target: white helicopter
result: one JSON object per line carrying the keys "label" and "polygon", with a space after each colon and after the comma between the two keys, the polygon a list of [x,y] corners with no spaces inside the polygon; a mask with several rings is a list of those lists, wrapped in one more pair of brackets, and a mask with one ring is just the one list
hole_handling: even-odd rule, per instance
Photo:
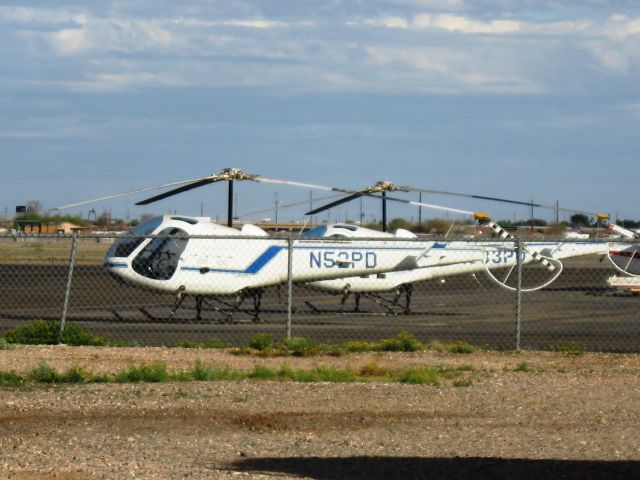
{"label": "white helicopter", "polygon": [[[500,286],[509,290],[515,290],[513,273],[517,265],[517,259],[515,243],[506,241],[441,241],[430,246],[430,252],[442,260],[449,258],[455,258],[459,260],[446,264],[438,264],[425,268],[393,272],[312,282],[308,286],[342,294],[341,309],[351,294],[355,296],[355,312],[359,311],[360,300],[362,296],[388,308],[388,313],[394,313],[403,292],[406,300],[403,310],[405,314],[411,313],[411,296],[414,283],[434,279],[443,279],[449,276],[486,272],[491,279]],[[525,292],[539,290],[553,283],[563,271],[562,259],[578,256],[596,254],[605,254],[609,249],[609,244],[603,241],[594,240],[578,242],[556,242],[550,241],[522,242],[521,264],[539,264],[548,272],[546,276],[536,275],[538,282],[520,289]],[[361,227],[337,224],[336,225],[318,227],[306,234],[336,237],[349,237],[368,236],[378,232]],[[514,239],[494,222],[487,225],[503,239]],[[403,238],[417,238],[409,231],[397,231],[395,235]],[[386,292],[395,292],[392,300],[385,300],[379,295]],[[505,273],[499,277],[495,270],[501,270]]]}
{"label": "white helicopter", "polygon": [[[383,233],[353,225],[339,225],[322,226],[308,232],[304,235],[352,238],[377,236],[386,237],[417,238],[413,233],[401,229],[394,234],[386,233],[386,201],[391,200],[471,216],[488,227],[504,241],[488,241],[473,242],[451,241],[441,241],[432,246],[432,254],[442,259],[457,257],[459,261],[427,268],[393,272],[386,274],[344,278],[312,282],[309,286],[337,293],[342,293],[341,310],[349,296],[353,293],[355,297],[355,312],[359,312],[360,298],[364,297],[387,307],[389,313],[394,313],[401,295],[405,294],[404,314],[410,313],[411,294],[415,282],[468,273],[486,272],[491,280],[506,289],[515,290],[515,286],[509,284],[515,278],[512,274],[517,264],[515,245],[504,240],[515,241],[514,237],[486,216],[473,212],[410,201],[386,196],[387,191],[412,191],[455,196],[535,207],[596,215],[600,221],[608,219],[607,215],[562,208],[531,202],[527,202],[487,196],[395,185],[388,181],[379,181],[373,186],[356,192],[310,211],[306,215],[316,214],[362,196],[376,197],[382,199],[382,221]],[[602,241],[593,240],[578,242],[522,242],[521,260],[523,264],[534,264],[542,266],[549,273],[545,276],[536,275],[539,279],[535,284],[524,287],[522,291],[540,290],[554,282],[563,270],[562,259],[591,254],[607,254],[608,244]],[[387,292],[396,292],[391,301],[384,299],[380,294]],[[495,275],[496,270],[507,272],[499,278]],[[306,303],[315,310],[311,302]],[[381,196],[373,195],[381,192]]]}
{"label": "white helicopter", "polygon": [[[636,294],[640,293],[640,245],[636,244],[624,244],[622,245],[614,245],[607,253],[608,258],[616,270],[623,274],[622,276],[615,275],[607,279],[607,283],[612,287],[620,290],[629,291]],[[631,240],[640,240],[640,232],[636,230],[630,230],[615,224],[609,224],[608,229],[626,239]]]}
{"label": "white helicopter", "polygon": [[[134,228],[130,233],[139,237],[123,238],[115,242],[105,258],[105,269],[128,283],[176,294],[176,302],[170,315],[172,319],[187,295],[195,296],[197,319],[201,318],[202,305],[205,297],[236,296],[231,315],[236,311],[247,296],[254,296],[255,320],[259,314],[261,293],[266,286],[283,284],[288,278],[288,239],[264,238],[266,233],[257,227],[247,224],[240,230],[218,225],[205,218],[170,215],[155,218]],[[494,268],[516,265],[513,248],[494,242],[479,242],[472,247],[417,240],[406,234],[394,235],[359,228],[357,236],[342,235],[327,239],[305,236],[295,239],[292,246],[291,271],[293,281],[313,283],[324,288],[338,289],[344,293],[357,290],[360,277],[374,276],[382,282],[387,273],[391,278],[373,289],[383,291],[435,275],[462,273],[466,269],[486,268],[488,254],[494,255]],[[229,182],[229,197],[232,198],[233,180],[246,180],[328,190],[345,193],[351,197],[364,195],[375,196],[373,191],[362,192],[249,175],[237,169],[226,169],[216,175],[140,189],[58,207],[62,209],[166,187],[178,187],[137,203],[143,205],[214,182],[225,181]],[[525,262],[538,262],[550,271],[557,271],[557,260],[545,256],[550,246],[534,247],[524,245],[523,252]],[[389,200],[472,215],[477,221],[489,221],[488,215],[395,198],[385,197]],[[490,223],[490,227],[504,239],[510,235],[496,224]],[[417,269],[429,271],[424,277],[413,277],[408,273]],[[388,181],[380,191],[384,193],[393,187]],[[230,201],[228,225],[233,219]],[[400,272],[405,276],[392,277],[392,272]],[[213,239],[202,236],[222,237]]]}
{"label": "white helicopter", "polygon": [[[256,226],[246,225],[240,230],[215,224],[208,218],[166,215],[152,219],[135,227],[129,233],[137,237],[124,237],[116,241],[106,254],[104,266],[110,273],[131,284],[176,294],[176,301],[171,314],[172,319],[187,295],[195,296],[197,316],[200,320],[204,297],[236,296],[233,312],[237,310],[247,295],[253,296],[256,319],[260,308],[260,298],[265,287],[284,283],[288,277],[288,239],[263,238],[268,235]],[[450,251],[446,256],[437,253],[438,242],[416,242],[413,238],[391,237],[368,239],[360,237],[356,238],[314,239],[310,237],[301,237],[294,240],[292,245],[291,271],[293,282],[310,282],[382,274],[389,272],[464,263],[467,253]],[[247,180],[329,190],[350,194],[354,191],[245,174],[241,170],[228,168],[215,175],[110,195],[58,207],[58,210],[167,187],[175,188],[137,203],[143,205],[201,186],[220,181],[228,181],[230,199],[234,180]],[[397,200],[416,205],[452,210],[423,203]],[[488,220],[487,214],[475,213],[475,219]],[[228,222],[232,221],[231,201]]]}

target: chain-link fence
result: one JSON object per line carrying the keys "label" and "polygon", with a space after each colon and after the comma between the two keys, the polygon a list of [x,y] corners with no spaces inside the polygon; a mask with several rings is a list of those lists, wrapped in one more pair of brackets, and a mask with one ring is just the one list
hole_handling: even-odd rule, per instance
{"label": "chain-link fence", "polygon": [[0,333],[34,319],[75,322],[112,341],[148,345],[167,345],[218,340],[239,346],[258,333],[270,333],[276,338],[295,335],[321,342],[372,341],[390,337],[401,331],[410,332],[423,342],[459,341],[496,348],[542,348],[571,343],[593,350],[616,351],[640,351],[640,297],[635,296],[633,287],[613,288],[608,280],[614,276],[625,279],[606,258],[610,249],[631,251],[629,261],[637,259],[636,244],[623,242],[552,240],[454,240],[447,238],[399,238],[349,239],[296,237],[185,237],[166,231],[164,236],[145,237],[128,235],[10,236],[0,237]]}

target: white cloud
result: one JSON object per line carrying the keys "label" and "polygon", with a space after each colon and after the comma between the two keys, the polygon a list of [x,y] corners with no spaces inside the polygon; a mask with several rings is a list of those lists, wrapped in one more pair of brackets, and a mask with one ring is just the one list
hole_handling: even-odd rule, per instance
{"label": "white cloud", "polygon": [[[342,9],[333,16],[320,9],[298,10],[296,14],[284,16],[274,11],[268,16],[262,16],[259,8],[249,2],[238,8],[203,9],[195,6],[175,14],[137,11],[128,15],[121,5],[106,11],[88,7],[74,10],[47,8],[0,8],[0,21],[8,22],[14,39],[25,43],[24,54],[41,60],[52,52],[70,65],[65,78],[57,70],[49,83],[76,89],[102,90],[136,88],[144,85],[215,86],[246,85],[319,90],[368,91],[527,92],[553,91],[561,84],[554,76],[567,69],[566,60],[571,59],[575,71],[592,71],[595,61],[606,74],[628,75],[640,61],[640,19],[622,15],[612,15],[599,22],[592,17],[563,18],[559,15],[547,15],[540,21],[494,7],[483,9],[456,1],[438,5],[429,0],[389,0],[379,15],[362,15]],[[589,52],[591,61],[584,59],[583,51]]]}
{"label": "white cloud", "polygon": [[492,62],[488,62],[474,50],[464,51],[439,47],[413,47],[393,48],[374,46],[367,48],[371,61],[386,67],[397,73],[398,79],[410,77],[415,84],[423,87],[413,87],[426,91],[454,92],[459,91],[528,93],[539,93],[545,90],[543,86],[516,73],[507,59],[502,58],[497,53]]}
{"label": "white cloud", "polygon": [[388,16],[390,17],[385,17],[373,19],[369,19],[365,20],[365,24],[376,26],[382,26],[388,28],[393,28],[406,29],[409,27],[409,23],[404,18],[397,16]]}
{"label": "white cloud", "polygon": [[61,55],[79,55],[90,51],[93,47],[93,43],[88,34],[87,30],[80,28],[75,28],[73,29],[64,29],[51,34],[51,44],[55,52]]}
{"label": "white cloud", "polygon": [[125,52],[148,51],[158,51],[172,46],[174,39],[172,33],[164,27],[163,22],[154,20],[131,20],[118,18],[102,19],[83,17],[77,17],[76,21],[80,25],[76,28],[68,28],[46,34],[54,51],[61,55],[81,55],[90,52],[99,52],[116,51]]}
{"label": "white cloud", "polygon": [[492,20],[488,22],[469,18],[464,16],[449,14],[441,14],[437,15],[425,14],[420,14],[415,16],[412,22],[412,26],[419,29],[426,29],[433,28],[470,34],[476,34],[480,33],[487,34],[497,34],[514,33],[520,31],[522,27],[520,22],[509,20]]}
{"label": "white cloud", "polygon": [[613,70],[619,73],[624,73],[628,71],[630,64],[629,58],[621,51],[614,46],[616,45],[609,45],[601,41],[591,41],[586,44],[589,51],[599,60],[602,65],[611,70]]}

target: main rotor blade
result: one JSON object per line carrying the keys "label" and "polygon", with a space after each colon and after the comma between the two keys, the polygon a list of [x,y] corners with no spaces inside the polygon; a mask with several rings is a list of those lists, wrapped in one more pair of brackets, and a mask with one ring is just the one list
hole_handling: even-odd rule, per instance
{"label": "main rotor blade", "polygon": [[[392,197],[386,196],[386,199],[389,200],[399,202],[416,206],[421,206],[427,208],[438,210],[475,216],[477,212],[470,211],[459,209],[441,206],[440,205],[430,204]],[[368,196],[379,198],[383,198],[372,194]]]}
{"label": "main rotor blade", "polygon": [[201,178],[197,179],[193,179],[169,183],[157,186],[147,187],[130,191],[99,197],[92,199],[80,202],[78,202],[57,207],[55,207],[51,210],[61,210],[75,207],[98,202],[101,201],[131,195],[148,191],[186,184],[200,180]]}
{"label": "main rotor blade", "polygon": [[306,213],[306,215],[313,215],[320,212],[327,210],[336,206],[350,201],[363,196],[366,195],[364,192],[359,192],[352,195],[347,196],[325,205],[312,210]]}
{"label": "main rotor blade", "polygon": [[534,203],[507,199],[502,198],[471,194],[430,189],[419,188],[411,187],[406,187],[411,191],[412,191],[453,196],[493,201],[515,204],[538,207],[542,207],[542,205]]}
{"label": "main rotor blade", "polygon": [[[271,206],[270,208],[260,210],[246,213],[243,213],[242,215],[238,215],[234,218],[240,219],[254,215],[270,212],[275,210],[275,206]],[[304,200],[286,204],[278,205],[278,210],[279,210],[310,203],[308,198]],[[321,197],[314,198],[313,201],[320,201],[332,199],[343,194],[334,194]]]}
{"label": "main rotor blade", "polygon": [[250,179],[257,182],[279,184],[314,189],[329,191],[333,191],[352,194],[357,192],[352,190],[348,190],[334,187],[330,187],[314,184],[284,180],[267,178],[268,177],[255,176]]}
{"label": "main rotor blade", "polygon": [[531,207],[543,208],[552,210],[596,216],[603,215],[600,213],[592,212],[568,208],[561,208],[554,205],[551,205],[522,201],[486,196],[482,195],[468,194],[457,192],[444,191],[431,189],[427,189],[411,187],[405,187],[412,191],[436,194],[454,196],[484,200],[501,202],[526,206]]}
{"label": "main rotor blade", "polygon": [[178,188],[170,190],[161,194],[149,198],[136,203],[135,205],[146,205],[180,193],[206,185],[212,183],[223,180],[223,179],[214,176],[198,180]]}

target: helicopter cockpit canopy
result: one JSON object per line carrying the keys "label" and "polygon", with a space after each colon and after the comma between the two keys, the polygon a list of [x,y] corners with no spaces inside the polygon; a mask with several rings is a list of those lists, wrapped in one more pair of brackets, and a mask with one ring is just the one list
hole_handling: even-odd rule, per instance
{"label": "helicopter cockpit canopy", "polygon": [[159,216],[150,219],[137,225],[128,232],[128,235],[139,235],[139,237],[133,237],[127,236],[118,240],[112,245],[107,254],[107,257],[127,257],[144,242],[146,236],[151,234],[163,223],[163,217]]}
{"label": "helicopter cockpit canopy", "polygon": [[180,257],[185,249],[188,241],[187,234],[185,231],[175,227],[170,227],[159,232],[157,237],[147,244],[135,257],[132,262],[132,267],[134,271],[143,276],[156,280],[167,280],[171,278],[177,269]]}
{"label": "helicopter cockpit canopy", "polygon": [[[121,238],[114,243],[107,253],[107,258],[126,258],[132,256],[131,266],[136,273],[145,277],[156,280],[169,280],[177,270],[179,260],[187,245],[188,239],[188,233],[183,229],[173,226],[162,227],[166,217],[158,216],[138,225],[129,231],[126,237]],[[196,220],[171,217],[171,220],[179,220],[190,224],[197,223]],[[148,239],[151,234],[154,238]]]}

